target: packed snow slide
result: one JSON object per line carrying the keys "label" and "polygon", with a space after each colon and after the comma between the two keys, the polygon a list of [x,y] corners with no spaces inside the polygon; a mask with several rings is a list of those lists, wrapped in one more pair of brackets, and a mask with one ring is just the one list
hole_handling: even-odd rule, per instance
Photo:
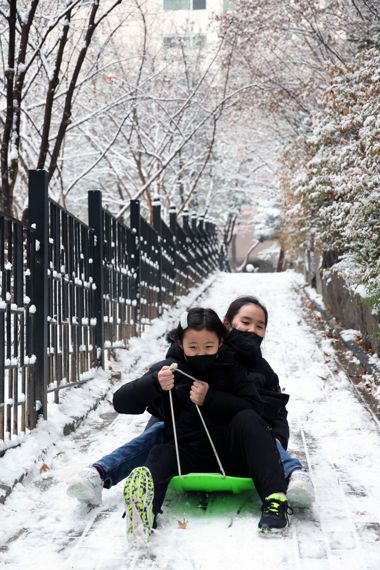
{"label": "packed snow slide", "polygon": [[[0,510],[0,567],[25,570],[45,568],[66,569],[223,570],[261,568],[280,568],[284,570],[378,570],[380,529],[378,513],[380,494],[378,475],[380,471],[379,426],[375,419],[357,398],[354,388],[335,358],[333,341],[314,330],[307,319],[298,290],[305,285],[299,276],[290,272],[278,274],[219,274],[207,292],[195,303],[213,308],[222,317],[230,301],[240,294],[257,295],[269,310],[269,322],[262,348],[265,357],[279,376],[282,389],[289,394],[290,451],[302,461],[312,478],[317,498],[310,509],[294,509],[287,537],[265,541],[256,533],[260,513],[260,501],[255,490],[241,493],[184,493],[168,492],[158,526],[147,545],[135,548],[127,545],[123,512],[123,483],[103,492],[103,505],[91,509],[66,496],[66,481],[75,473],[144,430],[148,416],[119,416],[113,413],[110,397],[99,406],[76,432],[66,437],[56,437],[34,469],[14,490]],[[168,318],[158,320],[142,338],[133,340],[128,351],[120,351],[122,383],[138,377],[147,365],[160,359],[166,350],[164,331],[171,328],[189,302],[183,299],[179,307],[173,309],[170,322]],[[46,422],[46,436],[34,441],[37,458],[53,426]],[[85,386],[80,394],[86,397]]]}

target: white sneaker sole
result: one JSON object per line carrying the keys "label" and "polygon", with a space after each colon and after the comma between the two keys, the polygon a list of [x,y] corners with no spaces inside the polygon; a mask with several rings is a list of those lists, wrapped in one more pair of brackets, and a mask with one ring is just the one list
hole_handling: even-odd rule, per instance
{"label": "white sneaker sole", "polygon": [[153,523],[153,518],[152,505],[154,494],[154,487],[152,478],[148,469],[144,467],[139,467],[134,469],[127,479],[124,488],[124,494],[127,530],[127,536],[134,537],[143,537],[148,538],[151,534]]}
{"label": "white sneaker sole", "polygon": [[288,489],[286,495],[288,502],[292,507],[305,508],[309,508],[315,500],[314,494],[311,490],[306,488],[302,483],[294,482]]}
{"label": "white sneaker sole", "polygon": [[267,538],[281,538],[288,535],[289,527],[288,523],[285,527],[281,528],[276,528],[266,529],[258,528],[258,533],[260,537]]}
{"label": "white sneaker sole", "polygon": [[101,504],[101,498],[95,496],[93,487],[89,485],[82,479],[78,478],[79,479],[71,481],[69,485],[66,490],[67,495],[71,497],[75,498],[79,501],[87,504],[97,506]]}

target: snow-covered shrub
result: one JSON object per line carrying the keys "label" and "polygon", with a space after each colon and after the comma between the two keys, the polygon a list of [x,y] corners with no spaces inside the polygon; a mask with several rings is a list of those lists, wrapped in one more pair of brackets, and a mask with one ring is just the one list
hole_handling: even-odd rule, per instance
{"label": "snow-covered shrub", "polygon": [[319,112],[313,117],[309,135],[289,149],[285,160],[283,182],[287,197],[286,212],[286,228],[289,233],[288,240],[295,256],[298,250],[315,247],[324,252],[333,252],[338,259],[354,261],[360,269],[361,280],[373,294],[373,301],[380,306],[380,272],[380,54],[377,48],[359,52],[353,63],[346,69],[335,69],[331,71],[331,84],[321,98]]}

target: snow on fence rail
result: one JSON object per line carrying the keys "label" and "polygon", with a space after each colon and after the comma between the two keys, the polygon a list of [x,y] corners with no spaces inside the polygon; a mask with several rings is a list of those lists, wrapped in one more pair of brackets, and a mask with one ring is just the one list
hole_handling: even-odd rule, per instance
{"label": "snow on fence rail", "polygon": [[40,170],[29,172],[29,200],[26,225],[0,213],[0,453],[17,444],[26,433],[35,426],[39,416],[47,417],[49,401],[59,402],[60,390],[88,381],[94,374],[95,367],[104,365],[104,350],[126,346],[129,338],[138,335],[157,317],[195,284],[199,283],[217,268],[226,269],[226,260],[219,246],[215,225],[193,217],[190,227],[188,214],[183,215],[183,227],[177,223],[175,210],[171,208],[168,226],[161,217],[160,202],[154,202],[152,227],[141,215],[139,200],[131,200],[129,227],[117,219],[102,207],[101,191],[88,192],[88,226],[48,197],[48,173]]}
{"label": "snow on fence rail", "polygon": [[[33,277],[35,265],[35,253],[37,244],[33,230],[20,222],[0,213],[0,452],[6,441],[13,445],[19,433],[23,433],[29,425],[35,423],[32,411],[36,401],[33,396],[34,372],[36,357],[34,351],[34,337],[35,333],[34,320],[36,308],[34,302],[34,286]],[[13,439],[10,434],[16,435]]]}

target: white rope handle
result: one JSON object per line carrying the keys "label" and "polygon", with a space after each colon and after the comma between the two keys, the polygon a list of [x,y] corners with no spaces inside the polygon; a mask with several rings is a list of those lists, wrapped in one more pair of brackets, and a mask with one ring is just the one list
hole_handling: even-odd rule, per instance
{"label": "white rope handle", "polygon": [[[212,448],[221,472],[224,478],[226,474],[214,444],[203,417],[203,416],[198,405],[194,404],[195,405]],[[197,379],[178,368],[178,363],[174,363],[170,365],[170,368],[173,372],[176,371],[189,378],[193,380],[193,381],[197,381]],[[172,409],[172,418],[174,429],[175,439],[176,443],[176,433],[174,417],[174,410]],[[177,463],[179,466],[179,455],[178,446],[176,446],[177,459]],[[170,398],[171,406],[172,407],[172,401]],[[169,392],[170,396],[171,399],[171,392]]]}
{"label": "white rope handle", "polygon": [[226,478],[226,474],[218,454],[207,427],[201,412],[198,405],[196,403],[195,405],[201,419],[202,423],[207,435],[219,466],[219,468],[224,478],[225,476]]}
{"label": "white rope handle", "polygon": [[[171,413],[173,428],[175,446],[177,463],[178,473],[181,478],[182,478],[182,474],[180,461],[179,450],[177,435],[175,418],[173,402],[172,393],[171,389],[169,392],[169,397]],[[169,366],[170,370],[173,372],[175,371],[177,367],[177,363],[173,363],[173,364]]]}
{"label": "white rope handle", "polygon": [[173,426],[174,438],[176,453],[178,472],[179,476],[182,477],[181,466],[180,461],[178,444],[175,419],[172,395],[172,391],[170,389],[169,394],[169,398],[171,411],[172,421]]}

